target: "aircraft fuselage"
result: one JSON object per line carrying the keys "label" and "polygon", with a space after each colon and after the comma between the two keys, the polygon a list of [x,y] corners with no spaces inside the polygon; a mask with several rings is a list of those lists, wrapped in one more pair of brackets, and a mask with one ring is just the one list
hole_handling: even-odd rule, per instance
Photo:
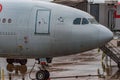
{"label": "aircraft fuselage", "polygon": [[[1,2],[0,3],[2,7],[0,13],[0,56],[2,57],[15,58],[30,58],[51,57],[68,55],[77,53],[85,51],[96,48],[106,43],[112,39],[112,34],[108,29],[103,26],[99,24],[91,24],[90,22],[87,24],[82,24],[82,20],[86,19],[93,18],[92,16],[85,12],[69,7],[52,3],[46,2],[37,1],[27,2],[14,2],[10,1],[4,2],[5,1]],[[74,20],[80,17],[81,21],[79,25],[74,24]],[[106,32],[110,34],[107,36]],[[103,39],[103,34],[104,36],[104,38]],[[106,34],[105,36],[104,33]]]}

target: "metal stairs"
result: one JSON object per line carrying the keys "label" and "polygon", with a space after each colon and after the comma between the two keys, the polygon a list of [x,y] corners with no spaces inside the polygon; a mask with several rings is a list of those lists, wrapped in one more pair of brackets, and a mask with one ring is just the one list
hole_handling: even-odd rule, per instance
{"label": "metal stairs", "polygon": [[116,63],[117,63],[119,70],[120,68],[120,49],[117,48],[114,44],[110,43],[109,43],[105,45],[100,47],[101,50],[108,56]]}

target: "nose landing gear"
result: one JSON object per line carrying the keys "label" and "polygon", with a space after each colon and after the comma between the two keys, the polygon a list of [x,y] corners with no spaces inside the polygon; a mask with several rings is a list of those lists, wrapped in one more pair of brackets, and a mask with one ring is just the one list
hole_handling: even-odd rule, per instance
{"label": "nose landing gear", "polygon": [[49,71],[46,70],[47,62],[46,58],[42,58],[38,59],[38,61],[41,66],[40,68],[39,66],[40,70],[36,73],[36,79],[39,80],[49,80],[50,75]]}
{"label": "nose landing gear", "polygon": [[50,75],[48,71],[46,70],[41,70],[37,72],[36,75],[36,79],[39,80],[48,80]]}

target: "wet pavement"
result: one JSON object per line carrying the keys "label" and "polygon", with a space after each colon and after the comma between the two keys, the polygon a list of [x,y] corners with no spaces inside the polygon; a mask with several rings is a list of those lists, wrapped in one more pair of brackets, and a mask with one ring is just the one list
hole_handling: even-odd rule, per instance
{"label": "wet pavement", "polygon": [[[52,79],[54,80],[67,80],[65,79],[72,80],[111,80],[109,79],[114,80],[112,79],[119,80],[120,78],[120,77],[117,76],[120,75],[117,66],[116,68],[116,64],[108,58],[106,56],[102,55],[102,52],[98,53],[98,52],[97,48],[96,50],[89,51],[84,53],[79,54],[66,57],[62,57],[61,59],[59,58],[55,58],[54,62],[53,63],[53,67],[60,69],[63,69],[63,71],[57,71],[59,72],[55,71],[51,72],[53,74],[50,76],[55,76],[53,77],[59,76],[58,78],[60,79]],[[60,63],[63,62],[64,62],[64,64]],[[113,76],[114,74],[115,76],[115,77]],[[69,78],[70,76],[71,78],[71,79]],[[58,63],[57,65],[55,64]],[[66,63],[68,64],[65,64]],[[61,79],[60,78],[61,76]]]}
{"label": "wet pavement", "polygon": [[[98,52],[98,49],[94,49],[96,50],[87,51],[89,52],[82,53],[75,55],[60,57],[54,58],[53,61],[49,66],[48,70],[50,71],[51,79],[52,80],[120,80],[120,70],[119,72],[116,64],[117,63],[115,63],[103,54],[101,50],[101,52]],[[1,72],[2,78],[1,80],[31,80],[30,77],[34,79],[35,79],[35,74],[39,69],[39,65],[36,64],[30,75],[30,72],[34,64],[35,60],[33,59],[29,59],[27,65],[28,69],[26,74],[21,75],[19,71],[15,71],[11,72],[7,71],[6,68],[7,64],[5,59],[3,58],[1,58],[0,61]],[[20,64],[16,64],[14,65],[18,65]]]}

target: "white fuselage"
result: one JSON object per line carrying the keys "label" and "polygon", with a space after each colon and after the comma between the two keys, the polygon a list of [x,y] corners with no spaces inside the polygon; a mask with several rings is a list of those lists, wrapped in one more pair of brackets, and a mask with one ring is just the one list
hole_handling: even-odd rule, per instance
{"label": "white fuselage", "polygon": [[[103,26],[99,24],[93,24],[91,23],[83,24],[82,23],[83,18],[88,19],[86,20],[93,18],[92,16],[85,12],[69,7],[52,3],[48,2],[36,1],[0,1],[0,3],[2,6],[2,10],[0,13],[0,56],[2,57],[15,58],[31,58],[50,57],[61,56],[73,54],[85,51],[96,48],[102,45],[103,45],[112,39],[113,34],[108,29]],[[80,24],[73,23],[76,18],[80,18],[81,20]]]}

